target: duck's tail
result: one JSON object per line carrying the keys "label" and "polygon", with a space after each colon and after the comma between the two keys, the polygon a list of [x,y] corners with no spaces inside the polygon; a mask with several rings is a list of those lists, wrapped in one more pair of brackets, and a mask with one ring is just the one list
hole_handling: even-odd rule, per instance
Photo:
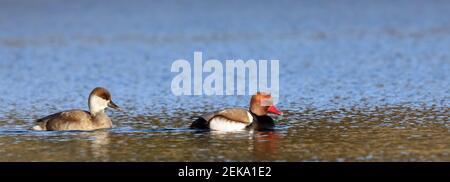
{"label": "duck's tail", "polygon": [[190,127],[191,128],[203,129],[207,129],[209,128],[208,125],[208,121],[203,118],[204,117],[200,117],[192,123]]}

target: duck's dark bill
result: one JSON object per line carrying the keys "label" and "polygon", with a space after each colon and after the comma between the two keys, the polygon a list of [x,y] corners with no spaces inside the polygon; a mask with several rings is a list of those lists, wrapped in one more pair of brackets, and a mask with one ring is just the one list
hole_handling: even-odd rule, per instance
{"label": "duck's dark bill", "polygon": [[112,101],[111,100],[108,104],[108,107],[119,110],[121,110],[121,108],[116,104]]}

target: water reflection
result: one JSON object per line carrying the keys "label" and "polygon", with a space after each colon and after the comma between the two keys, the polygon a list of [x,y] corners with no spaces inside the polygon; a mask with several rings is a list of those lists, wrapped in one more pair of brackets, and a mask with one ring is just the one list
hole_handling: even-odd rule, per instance
{"label": "water reflection", "polygon": [[110,136],[110,132],[109,131],[101,130],[102,131],[97,131],[90,133],[89,138],[91,142],[90,143],[90,147],[93,154],[93,157],[96,158],[102,159],[104,161],[108,161],[110,160],[109,153]]}
{"label": "water reflection", "polygon": [[[228,131],[210,131],[204,136],[209,138],[207,140],[212,143],[211,147],[223,145],[223,142],[230,142],[230,145],[226,146],[228,151],[232,153],[238,154],[242,154],[246,153],[251,154],[251,159],[244,159],[247,160],[256,160],[258,161],[271,160],[272,156],[276,156],[278,153],[278,144],[279,136],[276,131],[256,131],[251,130],[247,131],[236,131],[232,132]],[[232,142],[234,141],[240,141],[242,142]],[[240,151],[244,149],[246,151]],[[236,145],[232,144],[236,143]]]}
{"label": "water reflection", "polygon": [[[133,3],[111,0],[106,8],[103,3],[83,1],[72,2],[79,5],[67,6],[65,2],[15,4],[12,0],[2,7],[4,1],[0,1],[0,16],[9,20],[0,22],[0,101],[0,161],[257,161],[261,160],[280,161],[450,161],[450,109],[450,64],[448,53],[450,42],[448,23],[448,1],[376,1],[361,3],[286,1],[266,1],[255,6],[254,1],[241,1],[238,5],[224,1],[197,1],[189,3],[172,3],[144,1]],[[286,115],[276,118],[277,129],[272,132],[254,132],[220,133],[187,129],[195,116],[227,107],[248,107],[248,96],[190,96],[176,97],[170,92],[172,76],[170,70],[171,62],[177,59],[190,59],[193,51],[204,51],[204,59],[280,59],[280,107]],[[115,128],[110,130],[90,132],[37,132],[28,130],[34,119],[63,110],[74,108],[86,109],[86,94],[95,86],[107,87],[124,109],[126,113],[110,112]],[[100,11],[79,11],[84,6]],[[208,12],[210,16],[204,16],[204,9],[218,9]],[[53,11],[61,8],[68,11]]]}
{"label": "water reflection", "polygon": [[254,135],[253,144],[253,153],[255,157],[256,160],[271,160],[271,156],[275,156],[279,155],[278,152],[278,141],[280,136],[274,131],[269,131],[267,132],[258,132]]}
{"label": "water reflection", "polygon": [[[228,132],[189,129],[191,117],[180,117],[177,121],[169,122],[156,121],[159,116],[148,115],[146,121],[137,118],[120,116],[112,119],[121,124],[112,129],[88,132],[70,131],[31,131],[26,129],[32,123],[23,123],[19,118],[13,128],[10,123],[14,123],[14,118],[0,127],[0,161],[443,161],[450,160],[449,152],[450,148],[449,117],[450,109],[445,107],[432,107],[428,108],[397,106],[387,106],[374,108],[357,108],[329,110],[308,109],[301,113],[287,111],[283,118],[277,121],[277,128],[273,131],[250,131]],[[178,116],[189,116],[189,113],[179,112],[172,114]],[[174,129],[173,125],[182,125]],[[137,120],[140,122],[128,122]],[[156,129],[150,129],[149,125]]]}

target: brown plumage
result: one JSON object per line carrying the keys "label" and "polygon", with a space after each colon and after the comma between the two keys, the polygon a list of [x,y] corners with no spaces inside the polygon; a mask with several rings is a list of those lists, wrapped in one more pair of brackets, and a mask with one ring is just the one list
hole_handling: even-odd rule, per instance
{"label": "brown plumage", "polygon": [[111,96],[110,92],[106,89],[101,87],[96,87],[98,88],[93,89],[90,94],[89,97],[94,96],[94,95],[104,99],[105,100],[111,100]]}
{"label": "brown plumage", "polygon": [[277,114],[282,114],[273,105],[272,97],[266,93],[258,92],[252,96],[249,109],[237,108],[232,108],[206,114],[200,117],[191,124],[192,128],[208,129],[221,130],[237,130],[245,128],[250,128],[260,130],[273,129],[274,125],[274,121],[271,117],[267,116],[267,113],[270,112]]}
{"label": "brown plumage", "polygon": [[230,109],[225,109],[217,112],[206,114],[208,115],[203,116],[203,118],[207,120],[211,120],[214,117],[221,116],[234,121],[241,122],[247,124],[251,123],[253,121],[250,121],[247,114],[248,114],[248,110],[239,108],[228,108]]}
{"label": "brown plumage", "polygon": [[111,94],[105,88],[97,87],[91,93],[89,97],[89,111],[79,110],[70,110],[57,113],[53,114],[37,120],[37,125],[32,128],[34,130],[49,130],[47,131],[56,130],[93,130],[107,128],[111,128],[112,124],[111,120],[104,111],[107,106],[112,108],[119,109],[119,108],[111,99]]}

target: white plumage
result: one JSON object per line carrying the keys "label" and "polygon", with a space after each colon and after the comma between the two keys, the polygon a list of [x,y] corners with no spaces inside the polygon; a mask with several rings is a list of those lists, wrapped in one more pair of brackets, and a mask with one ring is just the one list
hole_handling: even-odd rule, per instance
{"label": "white plumage", "polygon": [[[230,120],[224,117],[218,116],[217,116],[212,119],[211,120],[209,125],[210,129],[214,130],[223,131],[235,131],[244,130],[247,126],[251,124],[251,122],[249,123],[245,123],[237,121]],[[253,121],[253,117],[250,113],[246,113],[248,114],[249,121]]]}

